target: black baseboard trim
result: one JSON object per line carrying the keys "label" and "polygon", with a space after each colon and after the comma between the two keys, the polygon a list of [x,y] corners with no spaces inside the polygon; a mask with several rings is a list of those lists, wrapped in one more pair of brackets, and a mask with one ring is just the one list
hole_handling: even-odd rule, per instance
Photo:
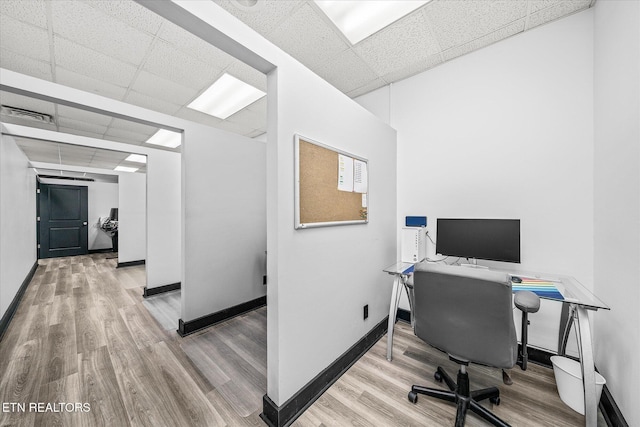
{"label": "black baseboard trim", "polygon": [[88,250],[89,255],[90,254],[103,253],[112,253],[114,252],[112,248],[104,248],[102,249],[92,249]]}
{"label": "black baseboard trim", "polygon": [[136,260],[134,261],[122,262],[118,262],[116,268],[128,267],[132,266],[145,265],[146,261],[144,260]]}
{"label": "black baseboard trim", "polygon": [[281,406],[277,406],[267,395],[263,395],[263,411],[260,415],[261,419],[268,425],[272,427],[281,427],[290,425],[296,419],[312,404],[345,372],[381,338],[387,331],[388,315],[370,331],[349,349],[308,383]]}
{"label": "black baseboard trim", "polygon": [[144,287],[143,296],[145,298],[155,295],[172,291],[181,289],[181,282],[177,282],[175,283],[161,286],[157,287],[151,288]]}
{"label": "black baseboard trim", "polygon": [[404,309],[398,308],[396,318],[396,322],[399,320],[409,323],[410,323],[410,311]]}
{"label": "black baseboard trim", "polygon": [[599,405],[599,407],[606,421],[608,426],[619,427],[628,427],[628,424],[619,408],[615,402],[606,384],[604,385]]}
{"label": "black baseboard trim", "polygon": [[253,310],[266,305],[267,303],[265,296],[239,304],[205,316],[186,322],[179,318],[179,327],[177,331],[180,336],[183,337],[213,325]]}
{"label": "black baseboard trim", "polygon": [[23,296],[37,269],[38,265],[37,259],[23,281],[12,301],[5,312],[0,321],[0,340],[1,340],[9,326],[14,315]]}

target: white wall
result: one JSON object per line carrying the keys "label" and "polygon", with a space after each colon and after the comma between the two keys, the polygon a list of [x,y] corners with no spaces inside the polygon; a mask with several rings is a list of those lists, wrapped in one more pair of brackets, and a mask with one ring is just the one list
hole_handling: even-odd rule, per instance
{"label": "white wall", "polygon": [[147,289],[180,282],[182,277],[182,261],[181,248],[182,244],[181,211],[181,157],[179,153],[157,150],[150,150],[144,153],[148,155],[147,170],[147,238],[146,255]]}
{"label": "white wall", "polygon": [[[486,262],[478,263],[523,271],[535,271],[571,275],[587,287],[593,290],[593,130],[591,125],[593,114],[593,46],[592,11],[588,10],[513,37],[394,84],[383,89],[358,100],[384,117],[385,109],[380,103],[390,104],[390,123],[398,132],[398,229],[402,226],[405,215],[427,215],[430,235],[436,239],[436,218],[441,217],[521,218],[521,264]],[[543,301],[541,311],[531,318],[530,344],[556,351],[560,304]],[[435,257],[435,247],[428,243],[428,256]]]}
{"label": "white wall", "polygon": [[121,263],[144,260],[146,259],[146,206],[147,202],[146,191],[147,179],[146,174],[136,173],[121,173],[118,180],[119,185],[118,202],[119,209],[118,236],[119,241],[118,262]]}
{"label": "white wall", "polygon": [[112,242],[110,237],[100,229],[99,222],[99,218],[109,216],[110,209],[119,207],[118,196],[118,183],[79,181],[43,178],[41,182],[45,184],[51,184],[77,186],[86,186],[88,195],[88,250],[112,249]]}
{"label": "white wall", "polygon": [[36,243],[36,181],[35,172],[29,168],[28,160],[19,148],[12,137],[2,135],[0,142],[0,233],[1,237],[0,242],[0,318],[4,315],[30,270],[37,260]]}
{"label": "white wall", "polygon": [[184,226],[185,246],[183,250],[184,282],[188,285],[182,289],[182,320],[186,322],[266,295],[266,288],[263,284],[264,266],[264,255],[266,248],[266,224],[265,143],[205,126],[200,127],[192,126],[187,132],[182,152]]}
{"label": "white wall", "polygon": [[[388,277],[380,270],[395,261],[396,139],[395,131],[212,2],[144,2],[145,6],[268,74],[268,125],[266,154],[268,282],[267,395],[279,406],[347,350],[387,315],[391,288]],[[296,133],[369,159],[370,172],[370,220],[369,224],[301,230],[294,230],[294,169],[293,139]],[[368,321],[362,321],[362,307],[368,303],[370,315]],[[269,64],[277,68],[269,70]]]}
{"label": "white wall", "polygon": [[640,225],[640,3],[636,1],[612,1],[608,0],[595,3],[595,229],[595,249],[594,253],[595,291],[611,308],[611,312],[598,312],[595,325],[596,351],[596,365],[606,379],[608,387],[630,426],[640,426],[640,368],[637,361],[640,350]]}

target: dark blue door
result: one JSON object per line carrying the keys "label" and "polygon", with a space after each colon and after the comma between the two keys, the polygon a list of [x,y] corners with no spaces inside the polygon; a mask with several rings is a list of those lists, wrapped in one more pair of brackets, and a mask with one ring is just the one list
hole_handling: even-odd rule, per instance
{"label": "dark blue door", "polygon": [[88,194],[86,186],[72,186],[41,183],[39,197],[40,219],[39,225],[40,233],[40,243],[39,258],[46,258],[88,254]]}

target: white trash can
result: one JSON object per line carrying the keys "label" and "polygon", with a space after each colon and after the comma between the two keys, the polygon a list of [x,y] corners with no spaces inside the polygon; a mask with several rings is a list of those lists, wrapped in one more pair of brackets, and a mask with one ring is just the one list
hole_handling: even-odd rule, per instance
{"label": "white trash can", "polygon": [[[553,365],[554,374],[559,395],[562,401],[575,411],[583,415],[585,414],[584,405],[584,393],[582,379],[581,367],[579,362],[565,357],[557,356],[552,356],[551,361]],[[599,402],[603,386],[606,382],[604,377],[595,371],[596,393],[596,402]]]}

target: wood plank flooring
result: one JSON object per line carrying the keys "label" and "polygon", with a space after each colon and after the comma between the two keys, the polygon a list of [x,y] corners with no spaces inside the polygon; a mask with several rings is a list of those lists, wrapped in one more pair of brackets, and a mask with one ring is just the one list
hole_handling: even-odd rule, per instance
{"label": "wood plank flooring", "polygon": [[[223,390],[215,388],[206,376],[201,373],[211,369],[201,361],[197,367],[181,346],[196,348],[198,340],[209,342],[209,330],[183,339],[176,334],[177,316],[173,326],[169,327],[170,319],[159,323],[150,313],[142,297],[145,280],[144,266],[115,269],[116,261],[111,254],[93,255],[42,260],[0,344],[0,400],[5,406],[0,414],[0,426],[152,426],[156,427],[199,426],[264,426],[259,417],[262,396],[266,390],[266,381],[250,412],[245,409],[242,417],[223,394]],[[265,326],[260,332],[264,337],[246,335],[239,337],[238,342],[229,341],[238,330],[236,325],[222,326],[227,348],[249,352],[260,346],[265,347],[263,364],[261,350],[254,355],[246,353],[248,366],[261,366],[266,379],[266,318],[260,313],[259,318]],[[31,409],[30,404],[42,403],[42,407]],[[246,323],[256,325],[253,319]]]}
{"label": "wood plank flooring", "polygon": [[[437,383],[433,376],[437,366],[442,366],[454,379],[459,366],[449,360],[445,354],[429,346],[416,337],[408,324],[398,321],[394,336],[394,358],[392,362],[386,361],[386,335],[378,342],[292,424],[297,427],[318,426],[454,426],[455,406],[450,403],[419,395],[417,404],[410,403],[406,396],[414,384],[438,388],[447,387],[444,383]],[[562,403],[557,393],[552,369],[530,363],[526,372],[517,367],[511,370],[513,386],[502,385],[501,370],[472,364],[468,369],[472,389],[498,386],[501,393],[501,402],[499,406],[485,402],[486,406],[500,417],[514,426],[584,426],[584,418]],[[484,421],[472,414],[467,416],[466,425],[470,427],[487,425]],[[598,426],[606,425],[601,415]]]}
{"label": "wood plank flooring", "polygon": [[[266,387],[266,309],[260,309],[184,338],[178,336],[172,318],[176,316],[176,295],[166,295],[174,302],[157,300],[143,301],[142,295],[145,278],[144,266],[115,269],[116,262],[104,253],[42,261],[17,310],[15,317],[0,343],[0,402],[14,406],[0,412],[0,426],[151,426],[155,427],[228,426],[265,426],[259,416]],[[457,367],[440,352],[431,348],[414,336],[408,325],[400,323],[396,326],[394,362],[386,362],[386,341],[384,337],[355,364],[294,422],[293,426],[453,426],[454,407],[421,395],[416,406],[406,400],[412,383],[439,387],[433,380],[434,367],[441,365],[454,375]],[[551,369],[530,364],[527,371],[511,370],[514,384],[509,387],[502,385],[500,371],[475,365],[469,369],[473,388],[499,385],[502,395],[501,406],[490,405],[497,414],[515,426],[581,426],[585,419],[564,405],[558,398]],[[46,403],[69,403],[82,405],[79,410],[47,410]],[[472,427],[486,424],[471,414],[466,425]],[[43,403],[39,411],[30,410],[29,403]]]}

